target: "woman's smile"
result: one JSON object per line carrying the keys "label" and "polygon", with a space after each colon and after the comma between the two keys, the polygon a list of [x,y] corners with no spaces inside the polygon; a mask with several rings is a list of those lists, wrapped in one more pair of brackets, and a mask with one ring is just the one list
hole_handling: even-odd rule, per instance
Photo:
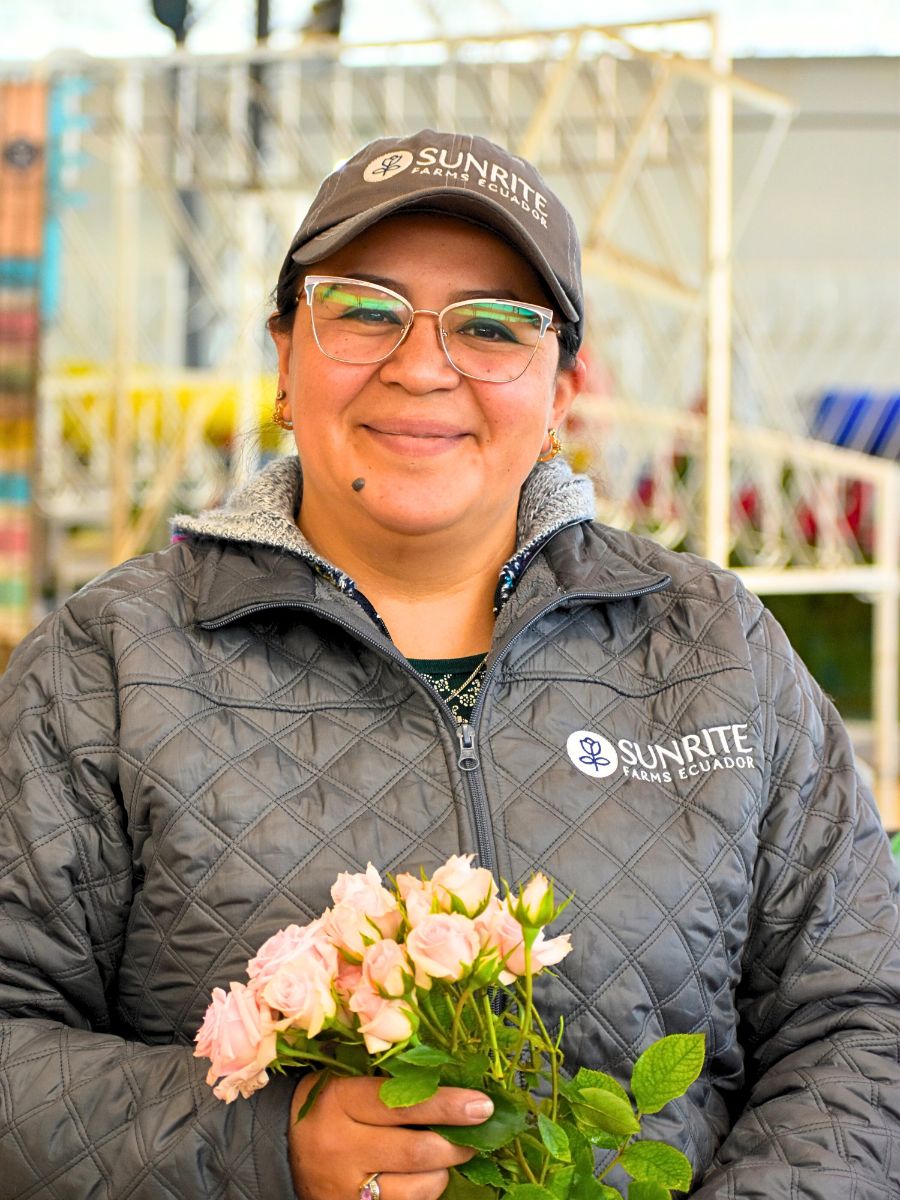
{"label": "woman's smile", "polygon": [[410,416],[376,419],[362,423],[360,427],[375,442],[389,453],[417,457],[445,454],[457,449],[469,436],[468,432],[449,423]]}

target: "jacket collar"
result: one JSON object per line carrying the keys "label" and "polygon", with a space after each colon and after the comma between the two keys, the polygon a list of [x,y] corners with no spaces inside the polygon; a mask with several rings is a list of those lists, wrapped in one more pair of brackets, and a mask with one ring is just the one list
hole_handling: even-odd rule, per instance
{"label": "jacket collar", "polygon": [[[218,552],[208,555],[200,582],[197,618],[205,623],[223,621],[254,608],[309,603],[322,593],[318,575],[345,594],[347,609],[356,610],[354,580],[317,553],[295,523],[302,494],[302,476],[296,455],[271,462],[221,507],[196,516],[178,515],[172,521],[173,539],[200,538],[219,543]],[[511,594],[528,564],[542,548],[557,581],[557,592],[595,592],[612,597],[659,589],[669,577],[644,565],[639,557],[616,545],[617,532],[593,523],[594,489],[588,477],[575,475],[562,459],[535,467],[523,486],[519,509],[516,554],[503,566],[497,591],[501,603]],[[239,556],[229,552],[229,544],[242,547]]]}

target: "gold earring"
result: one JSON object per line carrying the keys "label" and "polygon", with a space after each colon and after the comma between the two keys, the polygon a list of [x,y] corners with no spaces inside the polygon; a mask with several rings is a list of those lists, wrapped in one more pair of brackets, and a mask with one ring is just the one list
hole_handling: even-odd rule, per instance
{"label": "gold earring", "polygon": [[562,443],[557,431],[554,427],[548,430],[548,436],[550,445],[548,450],[541,453],[536,460],[539,463],[545,463],[550,461],[562,452]]}
{"label": "gold earring", "polygon": [[284,404],[287,394],[284,390],[278,390],[276,394],[273,418],[274,424],[280,428],[286,430],[292,430],[294,426],[292,421],[285,418],[284,413]]}

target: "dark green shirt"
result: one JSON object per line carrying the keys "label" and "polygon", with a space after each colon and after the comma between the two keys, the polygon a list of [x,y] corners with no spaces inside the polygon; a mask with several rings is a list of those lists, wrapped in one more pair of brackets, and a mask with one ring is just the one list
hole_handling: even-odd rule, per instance
{"label": "dark green shirt", "polygon": [[421,674],[427,677],[461,724],[468,722],[478,697],[484,673],[482,668],[487,654],[478,654],[464,657],[434,660],[422,659],[409,659],[411,665]]}

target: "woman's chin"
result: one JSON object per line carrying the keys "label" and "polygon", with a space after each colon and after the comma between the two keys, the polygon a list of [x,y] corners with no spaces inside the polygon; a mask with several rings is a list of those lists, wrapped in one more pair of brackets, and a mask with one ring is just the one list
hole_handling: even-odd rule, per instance
{"label": "woman's chin", "polygon": [[457,526],[464,526],[470,511],[468,506],[457,503],[452,505],[427,503],[416,505],[392,502],[380,503],[373,496],[365,505],[366,513],[373,522],[387,532],[409,537],[421,537],[445,532]]}

